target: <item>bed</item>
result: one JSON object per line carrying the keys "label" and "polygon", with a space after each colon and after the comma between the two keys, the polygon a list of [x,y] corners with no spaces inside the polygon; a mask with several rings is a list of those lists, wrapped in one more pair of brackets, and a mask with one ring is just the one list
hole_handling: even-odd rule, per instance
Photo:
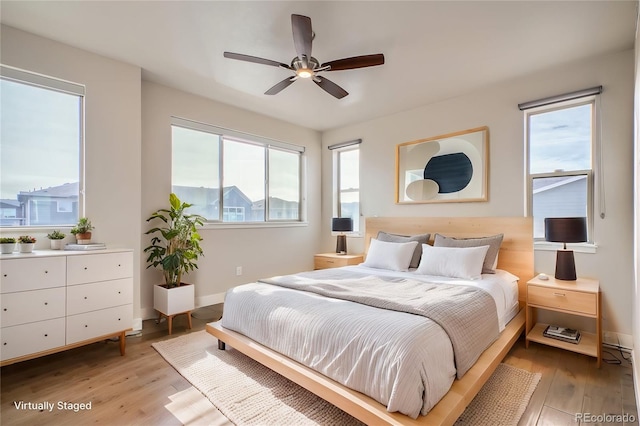
{"label": "bed", "polygon": [[[487,286],[511,288],[511,300],[507,296],[501,308],[494,293],[490,298],[498,308],[495,314],[499,329],[486,346],[482,346],[477,356],[467,361],[457,357],[469,351],[457,348],[469,337],[447,340],[453,333],[439,321],[434,328],[422,317],[399,312],[394,308],[382,313],[374,303],[388,303],[374,300],[373,308],[367,302],[363,307],[358,294],[327,300],[323,291],[344,292],[344,288],[338,288],[343,274],[356,274],[351,278],[355,287],[359,279],[366,288],[374,281],[377,286],[398,278],[398,273],[378,273],[363,266],[343,268],[348,271],[332,271],[317,278],[317,273],[301,274],[286,282],[270,282],[249,284],[227,294],[230,311],[225,310],[226,327],[220,322],[207,325],[207,330],[217,338],[313,392],[364,422],[370,424],[452,424],[487,380],[521,333],[524,326],[524,315],[521,307],[525,292],[515,290],[533,276],[533,254],[530,218],[367,218],[365,235],[367,250],[379,231],[405,235],[428,233],[460,238],[480,237],[500,233],[504,235],[497,259],[497,268],[508,272],[482,276]],[[299,342],[300,327],[293,327],[305,316],[311,315],[314,305],[321,314],[311,321],[319,324],[318,330],[306,333],[323,343],[306,355],[298,347],[309,345],[287,345],[289,340]],[[358,354],[371,352],[378,363],[372,370],[370,360],[363,361],[356,356],[352,371],[346,370],[345,377],[336,376],[336,371],[345,370],[341,363],[350,356],[324,357],[333,343],[338,348],[356,345]],[[380,333],[370,333],[389,343],[384,350],[374,350],[359,341],[366,328],[383,329],[397,321],[400,316],[406,327]],[[413,359],[428,360],[441,374],[430,373],[425,380],[423,372],[410,370],[402,372],[398,365],[410,365],[406,362],[396,363],[390,362],[399,352]],[[410,402],[409,408],[401,406],[406,398],[403,392],[429,381],[422,407]],[[417,382],[391,382],[375,372],[379,370],[399,376],[417,377]],[[296,285],[306,285],[321,281],[319,292],[297,291]],[[259,317],[260,305],[279,298],[278,306],[266,308],[266,316]],[[406,286],[424,285],[413,281],[410,272],[399,278]],[[350,324],[351,317],[362,310],[367,322]],[[248,297],[240,300],[245,311],[233,309],[235,297]],[[373,370],[373,375],[365,380],[350,380]],[[426,344],[418,340],[432,334],[434,343]],[[289,338],[265,340],[265,335],[289,336]],[[413,339],[420,343],[406,348],[400,345]],[[470,335],[476,335],[491,327],[482,325]],[[371,308],[376,310],[379,324],[372,322]],[[300,311],[292,322],[286,320],[292,311]],[[379,299],[395,300],[385,292]],[[493,283],[512,281],[511,287]],[[470,363],[460,375],[463,361]],[[444,344],[438,335],[443,333],[446,328]],[[287,314],[280,318],[272,314],[276,312]],[[314,351],[322,352],[322,356],[314,356]],[[456,292],[457,287],[446,283]],[[290,324],[290,330],[281,328]],[[302,298],[295,300],[293,293]],[[413,287],[406,287],[409,294]]]}

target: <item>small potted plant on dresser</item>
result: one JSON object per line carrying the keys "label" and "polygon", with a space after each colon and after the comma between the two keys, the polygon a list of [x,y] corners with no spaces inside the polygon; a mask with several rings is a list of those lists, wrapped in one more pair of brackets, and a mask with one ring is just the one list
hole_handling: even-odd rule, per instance
{"label": "small potted plant on dresser", "polygon": [[18,239],[19,252],[22,253],[30,253],[32,252],[35,245],[36,239],[31,236],[28,235],[24,236],[20,236]]}
{"label": "small potted plant on dresser", "polygon": [[197,264],[198,256],[204,255],[199,243],[202,239],[197,231],[197,227],[202,225],[205,219],[199,215],[184,212],[191,204],[183,202],[172,192],[169,197],[170,209],[160,209],[152,214],[146,221],[163,221],[163,226],[150,229],[146,234],[154,235],[149,246],[143,250],[147,255],[147,268],[156,267],[161,268],[165,283],[154,285],[154,307],[159,313],[158,320],[164,315],[168,320],[169,335],[171,333],[173,317],[178,314],[187,314],[190,328],[191,324],[190,312],[194,309],[195,299],[194,285],[181,282],[183,274],[198,268]]}
{"label": "small potted plant on dresser", "polygon": [[1,238],[0,239],[0,252],[3,254],[10,254],[14,251],[16,243],[16,239],[12,237],[3,237]]}
{"label": "small potted plant on dresser", "polygon": [[77,225],[72,228],[70,232],[75,236],[78,244],[90,244],[92,235],[91,230],[94,229],[90,220],[85,217],[81,217],[78,221]]}
{"label": "small potted plant on dresser", "polygon": [[60,250],[63,248],[64,244],[63,239],[67,236],[59,230],[55,230],[48,234],[47,233],[47,237],[50,241],[51,249],[54,250]]}

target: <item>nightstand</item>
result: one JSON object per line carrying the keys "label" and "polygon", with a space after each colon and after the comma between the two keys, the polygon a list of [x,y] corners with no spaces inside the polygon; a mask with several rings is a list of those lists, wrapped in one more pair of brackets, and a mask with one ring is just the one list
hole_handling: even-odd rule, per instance
{"label": "nightstand", "polygon": [[[601,307],[599,285],[599,280],[582,278],[572,281],[557,280],[550,276],[548,280],[542,280],[536,277],[527,282],[526,331],[526,348],[530,341],[548,345],[583,354],[597,358],[597,366],[600,367],[602,358],[601,351],[602,340],[601,323]],[[548,324],[536,323],[536,317],[537,310],[550,310],[583,317],[593,318],[596,324],[596,334],[581,331],[581,339],[579,343],[575,344],[545,337],[543,333]]]}
{"label": "nightstand", "polygon": [[364,254],[347,254],[327,253],[323,253],[314,255],[314,270],[341,267],[351,265],[356,265],[362,263],[364,260]]}

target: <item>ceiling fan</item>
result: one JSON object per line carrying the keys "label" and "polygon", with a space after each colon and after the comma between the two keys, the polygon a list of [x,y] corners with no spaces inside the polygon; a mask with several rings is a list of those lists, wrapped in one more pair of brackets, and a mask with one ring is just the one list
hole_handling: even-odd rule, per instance
{"label": "ceiling fan", "polygon": [[224,52],[224,57],[239,60],[283,68],[293,71],[294,75],[283,80],[266,91],[266,95],[275,95],[290,85],[299,78],[310,78],[321,88],[336,98],[341,99],[349,93],[335,83],[319,75],[320,72],[346,70],[380,65],[384,64],[384,54],[365,55],[340,59],[320,64],[318,60],[311,55],[312,49],[312,42],[315,35],[312,30],[311,19],[306,16],[292,14],[291,19],[294,44],[297,56],[292,59],[290,65],[276,61],[232,52]]}

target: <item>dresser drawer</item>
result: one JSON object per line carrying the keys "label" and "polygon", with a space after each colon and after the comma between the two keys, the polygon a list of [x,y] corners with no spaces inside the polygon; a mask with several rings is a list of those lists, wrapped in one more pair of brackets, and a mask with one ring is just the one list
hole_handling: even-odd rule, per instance
{"label": "dresser drawer", "polygon": [[50,320],[2,328],[1,333],[0,358],[2,361],[43,351],[64,346],[65,344],[65,318],[59,318]]}
{"label": "dresser drawer", "polygon": [[101,336],[126,330],[131,329],[133,321],[133,309],[132,304],[126,305],[70,316],[67,317],[66,334],[66,343],[71,344]]}
{"label": "dresser drawer", "polygon": [[133,278],[125,278],[123,279],[71,286],[67,287],[67,315],[73,315],[121,305],[133,303]]}
{"label": "dresser drawer", "polygon": [[545,307],[547,307],[569,312],[575,312],[595,316],[597,313],[597,294],[563,289],[542,287],[533,285],[528,285],[527,304]]}
{"label": "dresser drawer", "polygon": [[66,257],[45,257],[43,258],[29,258],[5,260],[0,260],[0,292],[5,293],[65,286]]}
{"label": "dresser drawer", "polygon": [[1,323],[2,327],[6,327],[56,318],[63,318],[65,315],[65,287],[11,293],[0,295],[0,305]]}
{"label": "dresser drawer", "polygon": [[68,257],[67,264],[67,284],[72,285],[126,278],[133,277],[133,258],[131,252],[122,252],[120,253],[111,253],[71,256]]}

